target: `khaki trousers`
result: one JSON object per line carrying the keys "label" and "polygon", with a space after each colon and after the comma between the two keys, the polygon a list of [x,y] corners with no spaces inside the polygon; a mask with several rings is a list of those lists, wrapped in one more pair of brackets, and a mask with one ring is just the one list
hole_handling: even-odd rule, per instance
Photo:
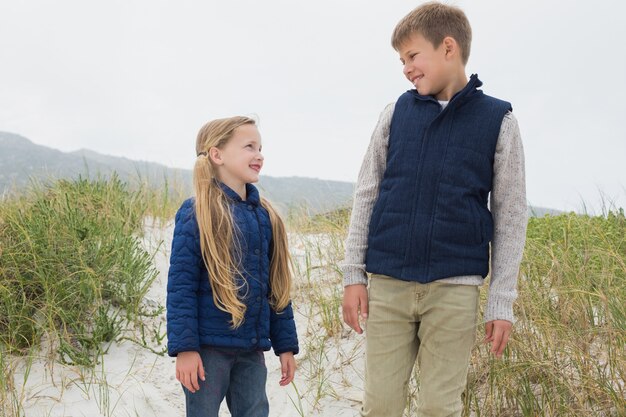
{"label": "khaki trousers", "polygon": [[417,417],[445,417],[460,416],[462,408],[461,395],[465,387],[471,351],[475,340],[479,295],[479,288],[475,286],[450,284],[435,281],[427,284],[408,282],[381,275],[374,274],[371,278],[369,292],[369,315],[366,325],[366,351],[365,392],[362,413],[363,417],[401,417],[407,403],[408,384],[416,358],[420,375]]}

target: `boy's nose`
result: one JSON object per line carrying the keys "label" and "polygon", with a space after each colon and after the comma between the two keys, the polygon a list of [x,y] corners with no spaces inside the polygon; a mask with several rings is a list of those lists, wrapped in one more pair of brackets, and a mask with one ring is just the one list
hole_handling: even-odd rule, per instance
{"label": "boy's nose", "polygon": [[404,75],[408,77],[411,71],[411,69],[408,64],[405,64],[403,67],[403,71]]}

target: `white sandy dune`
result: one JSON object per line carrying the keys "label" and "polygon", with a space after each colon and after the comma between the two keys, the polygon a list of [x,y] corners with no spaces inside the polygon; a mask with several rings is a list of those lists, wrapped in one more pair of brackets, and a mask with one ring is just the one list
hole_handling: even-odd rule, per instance
{"label": "white sandy dune", "polygon": [[[72,366],[65,366],[50,360],[36,359],[30,364],[19,361],[14,364],[15,376],[14,381],[19,397],[25,417],[138,416],[184,416],[184,397],[175,376],[175,360],[165,355],[159,355],[130,341],[112,344],[95,370],[87,370]],[[267,391],[270,403],[270,416],[357,416],[361,396],[363,361],[363,341],[361,337],[342,330],[332,337],[322,337],[319,311],[311,307],[308,296],[295,294],[294,302],[299,338],[302,351],[297,357],[298,367],[294,383],[287,387],[279,387],[280,364],[273,352],[266,352],[268,375]],[[161,245],[155,256],[155,264],[160,272],[145,301],[153,307],[157,303],[165,304],[167,272],[172,231],[172,225],[162,228],[146,226],[145,244],[151,252]],[[292,239],[292,251],[297,262],[304,262],[305,253],[303,243]],[[165,330],[165,314],[155,319],[155,325],[160,322]],[[224,403],[219,416],[230,416]],[[156,350],[162,349],[164,341],[161,346],[152,346]]]}

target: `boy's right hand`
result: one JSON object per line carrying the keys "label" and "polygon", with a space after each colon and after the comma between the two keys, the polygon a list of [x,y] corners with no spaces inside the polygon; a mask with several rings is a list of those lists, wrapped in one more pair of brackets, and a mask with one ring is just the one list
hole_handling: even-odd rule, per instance
{"label": "boy's right hand", "polygon": [[195,351],[187,351],[178,353],[176,361],[176,379],[186,388],[193,393],[200,389],[198,382],[198,376],[203,382],[205,379],[205,374],[201,358],[199,353]]}
{"label": "boy's right hand", "polygon": [[359,314],[360,312],[360,318],[365,321],[368,316],[368,294],[366,284],[356,284],[344,287],[343,303],[342,305],[344,321],[359,334],[364,333],[360,325]]}

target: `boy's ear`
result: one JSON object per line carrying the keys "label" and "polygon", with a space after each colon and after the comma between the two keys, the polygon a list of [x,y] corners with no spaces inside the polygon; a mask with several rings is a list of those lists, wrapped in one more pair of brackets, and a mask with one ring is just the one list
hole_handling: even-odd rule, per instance
{"label": "boy's ear", "polygon": [[221,151],[216,147],[211,147],[208,152],[208,155],[211,162],[217,165],[222,165],[223,161],[221,157]]}
{"label": "boy's ear", "polygon": [[454,57],[454,56],[459,54],[459,48],[457,43],[455,39],[449,36],[444,38],[442,42],[442,46],[444,47],[446,57]]}

